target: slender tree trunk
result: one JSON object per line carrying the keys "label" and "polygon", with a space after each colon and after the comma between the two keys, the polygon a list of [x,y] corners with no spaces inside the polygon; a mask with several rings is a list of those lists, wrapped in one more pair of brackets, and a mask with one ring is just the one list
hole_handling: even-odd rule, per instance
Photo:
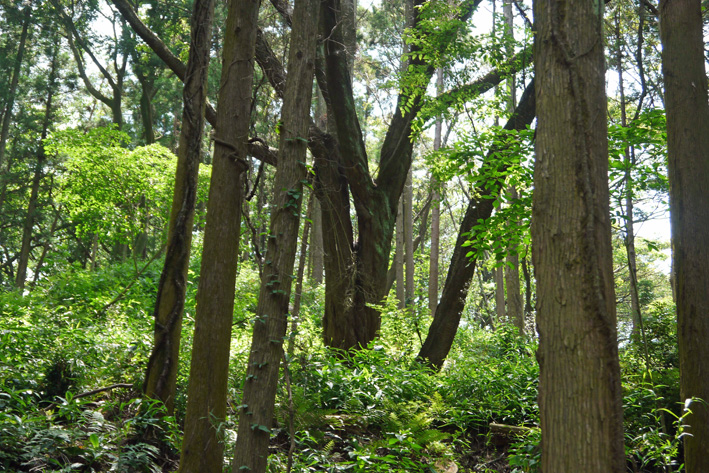
{"label": "slender tree trunk", "polygon": [[[12,78],[10,82],[9,90],[7,92],[7,99],[3,115],[2,123],[0,131],[0,170],[5,166],[5,157],[7,141],[9,136],[9,129],[13,116],[13,109],[21,72],[22,63],[26,45],[31,17],[32,10],[30,6],[25,7],[21,33],[14,65]],[[0,182],[4,191],[5,186],[5,182]],[[4,202],[0,200],[0,208]]]}
{"label": "slender tree trunk", "polygon": [[18,266],[15,285],[18,289],[23,290],[25,286],[30,255],[31,245],[39,195],[40,185],[43,174],[44,165],[46,158],[44,147],[44,142],[48,135],[49,129],[52,123],[53,109],[53,102],[57,87],[58,50],[55,49],[52,53],[51,66],[48,78],[48,90],[45,105],[45,111],[40,140],[37,151],[37,161],[31,187],[30,199],[28,204],[27,213],[24,224],[21,249],[18,261]]}
{"label": "slender tree trunk", "polygon": [[[432,182],[433,192],[431,208],[431,236],[430,249],[429,272],[428,302],[431,318],[435,317],[436,308],[438,304],[438,293],[440,234],[440,202],[441,198],[440,189],[440,184],[434,176]],[[436,119],[434,135],[434,151],[438,151],[441,147],[443,122],[440,116]],[[443,90],[443,70],[439,68],[436,73],[437,79],[437,94],[440,95]]]}
{"label": "slender tree trunk", "polygon": [[505,298],[504,271],[502,267],[497,267],[493,270],[495,286],[495,298],[496,320],[498,324],[505,324],[507,321],[507,316]]}
{"label": "slender tree trunk", "polygon": [[[416,359],[440,370],[450,350],[459,325],[468,292],[475,270],[476,260],[466,256],[470,249],[462,245],[468,240],[474,238],[474,227],[480,219],[487,219],[492,215],[494,199],[503,188],[507,166],[499,164],[495,156],[502,149],[491,149],[486,156],[482,168],[487,168],[486,175],[498,176],[477,186],[459,228],[455,246],[442,294],[427,336]],[[504,127],[508,130],[521,130],[530,125],[535,118],[535,104],[534,81],[530,81],[515,112]]]}
{"label": "slender tree trunk", "polygon": [[[625,206],[624,224],[625,228],[625,244],[630,283],[632,327],[632,338],[639,342],[640,328],[642,324],[638,291],[634,223],[634,185],[631,170],[635,163],[631,152],[631,148],[627,147],[624,151],[624,165],[626,170],[624,176],[625,196],[624,194]],[[622,42],[620,27],[620,14],[618,9],[615,16],[615,33],[618,46],[615,52],[616,68],[618,76],[621,119],[621,126],[628,126],[622,61],[623,55],[621,46]]]}
{"label": "slender tree trunk", "polygon": [[709,173],[709,106],[707,102],[707,79],[705,67],[702,14],[700,0],[662,0],[660,4],[660,27],[663,50],[663,68],[667,122],[671,220],[678,328],[680,367],[680,388],[682,400],[700,397],[704,402],[685,403],[693,413],[682,420],[687,427],[684,438],[686,473],[701,473],[709,471],[709,354],[709,313],[706,308],[709,297],[709,191],[705,180]]}
{"label": "slender tree trunk", "polygon": [[147,397],[160,400],[164,403],[169,414],[173,412],[179,361],[179,350],[193,227],[199,167],[206,101],[209,55],[214,7],[214,0],[197,0],[193,7],[191,40],[186,78],[183,91],[183,113],[172,206],[169,226],[165,260],[158,288],[154,313],[154,344],[146,371],[144,391]]}
{"label": "slender tree trunk", "polygon": [[312,214],[312,232],[310,250],[311,272],[310,277],[318,284],[323,283],[324,261],[323,238],[323,226],[321,206],[319,199],[314,199]]}
{"label": "slender tree trunk", "polygon": [[275,193],[268,240],[267,259],[264,269],[250,354],[240,407],[238,432],[232,468],[233,473],[249,472],[265,473],[277,385],[287,326],[287,319],[297,242],[304,181],[308,131],[316,48],[318,0],[295,0],[287,78],[282,111],[282,129],[279,144],[279,155],[274,184]]}
{"label": "slender tree trunk", "polygon": [[542,470],[546,473],[581,471],[588,473],[621,473],[625,471],[620,373],[618,358],[608,185],[608,164],[603,27],[603,3],[577,0],[536,0],[534,6],[535,27],[535,62],[538,117],[532,224],[534,268],[537,281],[537,324],[540,338],[537,356],[540,367],[539,401],[542,437]]}
{"label": "slender tree trunk", "polygon": [[410,306],[414,303],[415,293],[415,284],[414,247],[413,226],[414,222],[413,211],[413,187],[412,170],[410,167],[403,195],[404,225],[405,267],[405,298],[406,306]]}
{"label": "slender tree trunk", "polygon": [[244,173],[248,167],[246,161],[250,120],[255,45],[258,13],[260,4],[259,0],[230,0],[226,24],[215,133],[215,148],[208,203],[200,277],[197,295],[197,307],[184,434],[179,473],[222,472],[223,448],[215,426],[225,419],[229,356],[240,233],[241,210],[243,197]]}
{"label": "slender tree trunk", "polygon": [[312,224],[312,212],[316,201],[315,194],[311,191],[306,212],[306,219],[303,225],[299,255],[298,268],[296,276],[296,281],[295,292],[293,298],[293,304],[291,312],[291,322],[287,350],[288,359],[290,360],[294,352],[294,346],[295,336],[297,332],[300,313],[306,260],[306,256],[308,252],[308,239],[311,234]]}
{"label": "slender tree trunk", "polygon": [[399,203],[396,222],[396,236],[395,257],[396,291],[396,295],[399,309],[403,309],[406,305],[405,276],[405,232],[404,223],[403,200]]}
{"label": "slender tree trunk", "polygon": [[[509,246],[504,269],[507,300],[507,315],[510,321],[518,330],[520,335],[524,335],[525,326],[524,309],[522,300],[521,287],[519,273],[519,249],[515,246]],[[511,200],[515,200],[519,198],[518,193],[513,185],[508,190]],[[519,222],[515,220],[508,223],[511,225],[519,227]]]}

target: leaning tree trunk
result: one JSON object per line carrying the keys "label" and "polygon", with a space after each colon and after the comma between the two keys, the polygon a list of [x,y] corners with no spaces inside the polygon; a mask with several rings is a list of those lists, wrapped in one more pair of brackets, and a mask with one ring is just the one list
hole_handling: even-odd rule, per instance
{"label": "leaning tree trunk", "polygon": [[536,0],[534,4],[536,90],[538,119],[532,221],[533,258],[537,285],[537,324],[540,338],[537,356],[540,367],[539,398],[542,439],[542,470],[546,473],[581,471],[588,473],[621,473],[625,471],[620,373],[617,344],[616,317],[609,208],[607,130],[603,36],[603,3],[580,0]]}
{"label": "leaning tree trunk", "polygon": [[213,0],[197,0],[194,5],[191,21],[192,25],[191,40],[183,98],[184,104],[176,173],[165,260],[158,288],[154,313],[154,346],[147,366],[144,390],[147,397],[161,400],[165,404],[168,413],[172,413],[175,399],[183,312],[187,286],[187,276],[191,246],[201,148],[206,100],[209,54],[214,6]]}
{"label": "leaning tree trunk", "polygon": [[[705,65],[701,6],[699,0],[663,0],[660,4],[661,36],[663,47],[663,67],[667,120],[670,196],[670,209],[675,279],[680,366],[680,388],[682,399],[692,413],[682,420],[687,427],[684,438],[686,473],[703,473],[709,471],[709,341],[709,312],[706,307],[709,296],[709,189],[705,181],[709,173],[709,111]],[[692,398],[701,398],[703,402],[686,402]]]}
{"label": "leaning tree trunk", "polygon": [[305,166],[307,146],[306,139],[310,122],[309,118],[314,70],[319,0],[295,0],[287,77],[282,111],[282,126],[279,143],[279,154],[274,187],[276,191],[272,208],[264,274],[261,285],[251,347],[240,407],[237,439],[232,467],[234,473],[248,472],[265,473],[267,466],[268,449],[281,360],[284,354],[283,346],[285,339],[303,193],[303,182],[306,176]]}
{"label": "leaning tree trunk", "polygon": [[[504,186],[505,175],[508,165],[498,164],[499,160],[494,156],[502,149],[494,149],[489,151],[482,166],[482,170],[490,170],[485,174],[492,176],[489,180],[478,185],[468,206],[459,230],[453,254],[439,304],[425,340],[417,357],[421,361],[436,369],[440,369],[452,346],[453,341],[458,328],[470,285],[475,271],[476,259],[466,256],[470,249],[463,244],[474,237],[474,228],[480,220],[490,218],[495,198]],[[507,130],[523,130],[533,122],[535,115],[534,81],[530,81],[515,112],[503,128]]]}
{"label": "leaning tree trunk", "polygon": [[179,473],[222,472],[223,448],[215,426],[225,419],[230,344],[234,305],[234,295],[240,235],[240,225],[247,152],[253,77],[254,57],[258,13],[260,4],[259,0],[230,0],[225,35],[215,134],[215,148],[206,220],[201,268],[197,296],[197,307],[184,433]]}

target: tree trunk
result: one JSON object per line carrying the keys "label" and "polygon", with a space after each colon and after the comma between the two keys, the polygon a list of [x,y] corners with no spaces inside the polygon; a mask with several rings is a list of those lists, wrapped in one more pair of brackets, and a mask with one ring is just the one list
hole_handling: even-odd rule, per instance
{"label": "tree trunk", "polygon": [[[412,145],[410,138],[412,120],[421,109],[421,96],[409,96],[407,92],[401,94],[381,149],[378,175],[375,181],[370,174],[367,155],[354,101],[341,28],[340,4],[339,0],[326,0],[323,4],[323,37],[327,38],[325,42],[325,64],[327,82],[326,86],[328,99],[338,138],[337,147],[331,146],[329,155],[316,155],[316,171],[321,202],[328,202],[323,207],[324,232],[327,236],[325,244],[327,257],[326,266],[327,285],[323,332],[327,346],[346,349],[364,347],[377,336],[380,325],[380,313],[370,305],[379,304],[385,295],[387,273],[398,204],[411,163]],[[420,67],[422,77],[429,80],[435,70],[423,61],[423,56],[412,55],[410,61],[415,68]],[[351,191],[356,214],[358,237],[355,242],[349,211],[349,191]],[[465,22],[480,1],[477,0],[465,5],[458,18]],[[327,147],[329,138],[316,135],[312,137]],[[414,8],[414,29],[420,20],[419,9]],[[414,6],[420,6],[424,1],[415,0]],[[403,112],[403,104],[407,104],[407,110]]]}
{"label": "tree trunk", "polygon": [[[507,302],[507,315],[511,323],[517,328],[520,335],[524,335],[525,326],[524,309],[522,300],[520,279],[519,274],[519,249],[515,246],[509,246],[504,268]],[[513,185],[509,190],[511,200],[518,199],[518,194]],[[515,226],[519,225],[519,221],[512,221],[508,224]]]}
{"label": "tree trunk", "polygon": [[396,241],[394,262],[395,266],[396,282],[396,296],[398,303],[397,307],[402,310],[406,305],[405,276],[405,245],[404,243],[405,237],[403,203],[403,201],[399,203],[396,222]]}
{"label": "tree trunk", "polygon": [[172,206],[169,225],[165,260],[158,288],[154,313],[154,345],[146,370],[144,391],[147,397],[163,401],[169,414],[173,412],[177,378],[182,321],[185,298],[197,190],[197,186],[206,101],[209,55],[214,7],[214,0],[197,0],[194,5],[191,21],[192,26],[190,47],[186,78],[183,90],[183,112]]}
{"label": "tree trunk", "polygon": [[[13,111],[15,98],[17,90],[28,33],[32,10],[30,6],[25,7],[21,34],[9,89],[7,92],[7,100],[3,114],[2,125],[0,131],[0,170],[4,167],[6,148],[9,132],[9,127],[13,117]],[[5,185],[3,181],[1,184],[4,190]],[[3,202],[0,201],[0,208]]]}
{"label": "tree trunk", "polygon": [[501,325],[507,323],[507,316],[505,300],[504,271],[502,267],[497,267],[493,270],[495,286],[495,299],[496,323]]}
{"label": "tree trunk", "polygon": [[41,180],[43,176],[44,163],[46,159],[44,147],[44,142],[48,135],[49,129],[52,123],[53,107],[53,101],[57,86],[58,52],[56,48],[52,52],[52,56],[50,70],[48,78],[48,88],[45,106],[45,111],[40,140],[37,151],[37,161],[33,178],[27,212],[23,228],[22,244],[19,259],[15,285],[18,289],[24,290],[31,248],[32,237],[36,214]]}
{"label": "tree trunk", "polygon": [[406,306],[411,306],[414,304],[415,292],[415,284],[414,247],[413,226],[414,222],[413,211],[413,182],[412,169],[410,168],[408,174],[403,196],[404,224],[405,272],[405,300]]}
{"label": "tree trunk", "polygon": [[229,356],[240,233],[241,210],[243,197],[244,173],[248,166],[245,160],[247,156],[257,19],[260,4],[259,0],[231,0],[229,4],[225,34],[215,133],[215,148],[207,211],[201,267],[197,296],[197,307],[184,434],[179,473],[221,472],[223,460],[223,445],[218,438],[216,426],[225,419]]}
{"label": "tree trunk", "polygon": [[300,248],[295,290],[291,314],[291,322],[287,350],[288,359],[291,359],[295,347],[294,343],[299,321],[303,287],[306,258],[308,251],[308,239],[311,234],[312,224],[312,216],[314,205],[317,200],[314,193],[310,193],[306,215],[306,219],[303,225]]}
{"label": "tree trunk", "polygon": [[609,210],[607,130],[603,38],[603,3],[577,0],[536,1],[534,5],[536,89],[538,112],[532,224],[534,269],[537,281],[537,324],[540,338],[537,356],[540,367],[539,400],[542,437],[542,470],[546,473],[581,471],[588,473],[621,473],[625,471],[625,455],[623,442],[622,399],[617,343],[615,302]]}
{"label": "tree trunk", "polygon": [[286,336],[288,309],[291,291],[306,168],[305,167],[309,121],[317,35],[317,13],[319,0],[295,0],[287,78],[282,111],[282,126],[279,144],[279,154],[274,187],[276,191],[272,208],[267,251],[251,347],[239,416],[238,432],[232,468],[233,473],[249,472],[266,473],[268,449],[283,346]]}
{"label": "tree trunk", "polygon": [[[441,198],[440,189],[440,184],[434,176],[432,182],[433,191],[431,209],[431,234],[429,268],[428,304],[431,317],[435,317],[436,308],[438,304],[439,253],[440,247],[440,202]],[[442,136],[442,119],[439,115],[436,119],[434,135],[434,152],[439,150],[441,146]],[[441,94],[443,90],[443,70],[439,68],[437,71],[437,95]]]}
{"label": "tree trunk", "polygon": [[312,223],[311,227],[312,231],[310,250],[310,277],[318,284],[323,283],[324,261],[323,238],[323,227],[321,206],[320,202],[317,198],[313,200],[312,218],[311,216]]}
{"label": "tree trunk", "polygon": [[[476,187],[473,198],[469,203],[459,229],[455,246],[442,294],[427,336],[416,359],[436,369],[440,369],[450,350],[459,325],[468,292],[475,270],[476,260],[466,256],[470,248],[462,246],[465,242],[475,237],[473,228],[480,219],[487,219],[492,215],[494,199],[503,188],[507,166],[498,164],[495,154],[502,150],[494,148],[487,153],[482,169],[494,169],[485,174],[498,177],[488,182],[484,182]],[[530,81],[515,112],[505,125],[506,130],[521,130],[530,125],[535,118],[535,104],[534,81]]]}
{"label": "tree trunk", "polygon": [[694,402],[688,406],[693,413],[682,420],[686,428],[684,439],[686,473],[701,473],[709,471],[709,359],[709,314],[706,309],[709,298],[709,191],[705,180],[709,173],[709,106],[707,102],[707,80],[705,65],[701,6],[699,0],[663,0],[660,4],[660,28],[663,47],[663,73],[665,81],[665,101],[667,114],[668,160],[673,257],[675,279],[680,367],[680,388],[682,400],[693,398],[703,399],[704,403]]}

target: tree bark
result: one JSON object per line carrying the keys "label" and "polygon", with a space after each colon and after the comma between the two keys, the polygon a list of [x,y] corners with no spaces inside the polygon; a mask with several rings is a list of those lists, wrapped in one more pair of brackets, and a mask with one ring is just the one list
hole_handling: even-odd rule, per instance
{"label": "tree bark", "polygon": [[[508,246],[508,253],[506,257],[506,263],[504,267],[507,302],[507,315],[511,323],[517,328],[520,335],[524,335],[525,325],[524,311],[521,292],[521,287],[519,273],[519,259],[518,248],[515,246]],[[515,188],[512,185],[509,189],[510,199],[514,200],[519,198]],[[515,220],[508,223],[513,226],[519,226],[519,222]]]}
{"label": "tree bark", "polygon": [[[323,205],[324,230],[328,237],[325,246],[329,257],[326,263],[326,303],[323,328],[325,342],[328,346],[346,349],[364,347],[377,336],[380,325],[380,314],[370,304],[380,304],[385,294],[387,273],[398,204],[411,163],[412,145],[410,139],[412,119],[416,116],[423,102],[420,95],[409,96],[407,92],[401,94],[381,149],[378,175],[375,181],[370,175],[367,155],[355,107],[341,29],[340,4],[339,0],[325,0],[323,11],[323,35],[325,39],[325,54],[327,97],[337,133],[337,161],[331,156],[315,156],[321,202],[328,202]],[[356,243],[349,220],[349,201],[348,190],[351,191],[356,214],[358,235]],[[429,80],[435,70],[423,61],[423,57],[411,57],[412,66],[421,66],[423,77]],[[464,5],[458,18],[466,21],[480,1],[475,1]],[[420,20],[419,9],[414,8],[414,29]],[[410,104],[406,111],[401,110],[404,104]],[[415,0],[415,6],[420,6],[423,1]]]}
{"label": "tree bark", "polygon": [[403,202],[400,202],[397,213],[396,224],[396,236],[394,261],[396,278],[396,297],[398,302],[397,309],[403,309],[406,305],[405,276],[405,247],[404,243],[405,237],[403,205]]}
{"label": "tree bark", "polygon": [[[432,179],[432,186],[433,190],[431,208],[431,234],[429,266],[428,304],[431,317],[435,317],[436,308],[438,304],[438,292],[440,236],[440,202],[441,198],[440,189],[441,185],[434,176]],[[434,134],[434,152],[440,150],[442,139],[442,130],[443,122],[440,116],[436,118]],[[441,94],[443,90],[443,70],[439,68],[436,73],[437,79],[437,95]]]}
{"label": "tree bark", "polygon": [[[500,165],[494,155],[501,149],[491,149],[486,156],[482,168],[495,170],[485,174],[497,177],[476,186],[474,197],[468,204],[463,220],[460,225],[454,250],[442,294],[427,336],[417,357],[419,361],[425,363],[434,368],[440,369],[449,352],[459,325],[468,292],[475,270],[476,260],[467,256],[470,248],[462,246],[465,242],[476,237],[472,233],[479,220],[489,218],[492,214],[494,200],[504,186],[507,165]],[[530,126],[535,116],[535,104],[534,81],[530,81],[515,112],[503,128],[509,130],[520,130]]]}
{"label": "tree bark", "polygon": [[701,6],[699,0],[663,0],[660,4],[660,24],[667,119],[668,153],[668,165],[670,189],[670,216],[672,231],[673,263],[677,312],[680,367],[680,389],[682,400],[701,398],[705,403],[693,402],[688,406],[692,413],[682,420],[686,427],[684,439],[686,473],[699,473],[709,471],[709,361],[709,313],[706,308],[709,296],[709,191],[704,178],[709,175],[709,111],[705,65]]}
{"label": "tree bark", "polygon": [[30,255],[34,224],[36,219],[37,207],[41,180],[43,176],[44,165],[46,158],[44,147],[44,142],[47,138],[52,121],[53,113],[53,102],[57,87],[58,52],[56,46],[53,51],[48,79],[48,88],[46,100],[44,117],[40,139],[37,151],[37,160],[34,173],[25,221],[23,227],[22,241],[20,253],[18,260],[18,266],[15,285],[18,289],[23,290],[25,286]]}
{"label": "tree bark", "polygon": [[222,472],[223,448],[215,426],[225,418],[229,355],[234,303],[234,293],[239,247],[241,213],[249,131],[257,18],[260,4],[259,0],[231,0],[229,4],[225,34],[215,137],[215,148],[208,203],[200,277],[197,295],[197,307],[184,434],[179,473]]}
{"label": "tree bark", "polygon": [[192,26],[188,65],[183,91],[183,112],[172,206],[169,225],[165,260],[157,291],[157,296],[154,311],[154,345],[146,370],[144,391],[147,397],[160,400],[164,403],[169,414],[173,412],[177,378],[182,321],[187,285],[187,275],[191,248],[198,176],[207,92],[207,82],[214,4],[213,0],[199,0],[194,3],[191,21]]}
{"label": "tree bark", "polygon": [[542,436],[542,470],[547,473],[582,471],[589,473],[620,473],[625,471],[620,373],[618,358],[608,182],[608,157],[603,36],[603,3],[577,0],[538,1],[534,3],[536,89],[538,112],[532,224],[534,269],[537,281],[537,324],[540,338],[537,356],[540,367],[539,400]]}
{"label": "tree bark", "polygon": [[314,199],[311,219],[312,225],[310,252],[310,277],[318,284],[323,283],[324,261],[323,238],[323,229],[321,205],[319,199]]}
{"label": "tree bark", "polygon": [[[14,104],[21,71],[22,63],[29,31],[29,26],[31,19],[32,10],[30,6],[25,7],[21,33],[9,88],[7,92],[7,99],[3,115],[2,124],[0,131],[0,169],[3,169],[5,158],[7,142],[9,135],[9,127],[12,120]],[[2,192],[4,196],[5,183],[2,181]],[[0,208],[4,202],[0,200]]]}
{"label": "tree bark", "polygon": [[287,76],[282,112],[282,127],[280,135],[278,165],[275,176],[275,190],[264,270],[246,375],[240,407],[237,439],[232,467],[234,473],[246,472],[266,473],[268,450],[281,359],[284,353],[283,346],[286,336],[288,309],[291,291],[306,168],[307,135],[310,123],[309,116],[314,72],[319,0],[295,0]]}
{"label": "tree bark", "polygon": [[408,173],[403,195],[404,225],[405,271],[405,303],[407,307],[414,305],[415,291],[415,276],[413,223],[414,225],[413,206],[413,180],[412,169],[410,168]]}

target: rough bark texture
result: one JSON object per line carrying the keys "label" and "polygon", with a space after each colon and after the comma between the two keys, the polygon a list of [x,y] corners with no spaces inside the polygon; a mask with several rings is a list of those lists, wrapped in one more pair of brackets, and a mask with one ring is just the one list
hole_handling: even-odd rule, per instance
{"label": "rough bark texture", "polygon": [[221,472],[223,460],[223,445],[218,437],[217,426],[225,418],[229,355],[239,241],[244,172],[246,168],[247,146],[250,117],[257,18],[260,4],[259,0],[231,0],[229,4],[223,51],[223,64],[219,92],[214,155],[205,229],[200,278],[197,295],[197,307],[184,434],[179,473]]}
{"label": "rough bark texture", "polygon": [[540,339],[537,355],[540,367],[539,401],[542,436],[542,470],[546,473],[581,471],[588,473],[620,473],[625,471],[620,374],[618,358],[609,205],[605,74],[602,30],[603,4],[577,0],[537,0],[534,7],[536,88],[538,117],[532,223],[533,258],[537,285],[537,322]]}
{"label": "rough bark texture", "polygon": [[[709,297],[709,192],[705,179],[709,174],[709,106],[707,102],[707,83],[702,32],[702,18],[699,0],[663,0],[660,4],[661,36],[663,47],[663,68],[667,122],[671,218],[676,302],[677,307],[680,368],[680,388],[682,401],[696,396],[709,403],[709,313],[706,308]],[[692,414],[683,420],[689,434],[684,437],[686,473],[701,473],[709,471],[709,406],[695,401],[690,407]]]}
{"label": "rough bark texture", "polygon": [[278,165],[274,185],[275,192],[268,238],[268,246],[245,382],[240,406],[238,434],[232,467],[234,473],[248,472],[266,473],[268,450],[281,359],[284,353],[283,346],[286,336],[288,309],[291,291],[306,168],[307,134],[310,122],[309,117],[315,61],[318,4],[320,0],[295,0],[287,77],[282,113],[282,126],[280,136]]}
{"label": "rough bark texture", "polygon": [[[499,149],[489,150],[482,167],[495,170],[491,174],[499,177],[495,180],[481,183],[476,187],[473,198],[469,203],[459,229],[455,247],[440,300],[426,338],[417,357],[418,360],[439,370],[449,352],[459,325],[468,292],[475,270],[476,260],[466,256],[470,249],[462,245],[475,236],[470,234],[479,220],[489,218],[493,210],[494,196],[498,195],[504,185],[506,165],[497,163],[494,156]],[[527,87],[514,114],[505,125],[506,130],[521,130],[530,125],[535,118],[535,105],[534,80]]]}
{"label": "rough bark texture", "polygon": [[214,7],[214,0],[197,0],[194,5],[191,21],[192,26],[189,56],[183,91],[183,112],[172,206],[169,226],[165,260],[157,292],[157,297],[153,315],[154,319],[154,344],[146,372],[144,391],[147,397],[161,400],[165,404],[168,413],[173,413],[180,341],[195,209],[197,186],[207,89],[207,79]]}

